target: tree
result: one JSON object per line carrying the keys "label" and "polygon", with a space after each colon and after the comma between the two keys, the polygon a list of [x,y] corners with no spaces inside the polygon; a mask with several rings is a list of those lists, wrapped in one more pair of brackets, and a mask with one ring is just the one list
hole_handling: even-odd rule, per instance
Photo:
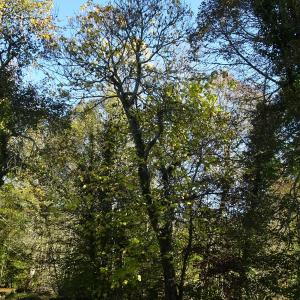
{"label": "tree", "polygon": [[[174,47],[184,49],[189,13],[185,7],[171,1],[156,2],[152,1],[116,1],[112,5],[104,7],[90,3],[81,16],[76,19],[78,28],[74,33],[74,38],[63,38],[64,58],[60,62],[64,67],[66,77],[77,90],[85,90],[87,97],[96,98],[96,103],[117,99],[121,103],[135,150],[135,154],[131,158],[137,168],[140,187],[141,201],[145,206],[152,229],[157,239],[164,279],[166,299],[182,299],[194,232],[193,226],[194,210],[203,205],[202,198],[209,193],[209,175],[202,175],[202,166],[214,161],[212,157],[217,156],[230,132],[226,127],[228,115],[218,108],[212,86],[199,78],[184,79],[184,72],[188,70],[187,57],[180,57]],[[189,237],[177,249],[175,236],[181,232],[173,226],[181,221],[185,232],[190,225]],[[216,127],[209,127],[210,122],[225,130],[218,135]],[[192,118],[193,124],[186,125]]]}
{"label": "tree", "polygon": [[[268,268],[273,269],[274,261],[282,259],[282,248],[271,251],[275,229],[275,225],[280,218],[286,227],[292,228],[284,222],[285,216],[278,217],[278,211],[285,206],[282,202],[289,198],[294,204],[295,209],[293,213],[288,209],[294,216],[298,215],[299,199],[294,195],[292,200],[288,194],[282,195],[281,183],[291,177],[297,187],[297,172],[293,166],[298,156],[295,146],[298,142],[299,127],[298,102],[299,97],[297,80],[299,73],[299,52],[297,47],[299,40],[299,1],[206,1],[200,9],[198,17],[199,24],[198,28],[191,37],[196,46],[214,40],[212,46],[214,50],[207,48],[212,55],[221,54],[223,60],[219,60],[219,65],[227,65],[240,78],[250,84],[254,84],[260,92],[257,100],[257,107],[252,117],[252,124],[253,128],[247,144],[246,159],[246,173],[244,179],[244,187],[246,204],[244,225],[245,229],[245,246],[248,257],[254,256],[244,264],[248,266],[257,264],[259,257],[267,257],[271,264]],[[297,253],[297,241],[289,245],[282,241],[291,252]],[[277,290],[281,293],[285,293],[277,280],[277,287],[272,286],[273,291]],[[264,282],[276,281],[277,271],[273,270],[273,278]],[[284,234],[280,229],[277,235],[283,238]],[[293,297],[297,297],[298,293],[295,288]],[[297,270],[290,269],[291,273],[297,274]],[[282,265],[281,269],[286,269],[286,265]],[[288,282],[290,274],[284,280]],[[252,254],[247,250],[252,249]],[[290,191],[294,189],[290,185]],[[290,292],[288,287],[286,291]]]}
{"label": "tree", "polygon": [[38,60],[39,58],[51,43],[51,31],[53,27],[50,11],[51,5],[51,1],[0,1],[0,76],[1,80],[0,93],[0,105],[1,109],[0,120],[0,184],[2,185],[4,181],[4,177],[9,170],[9,165],[10,155],[9,144],[11,137],[21,136],[25,133],[27,128],[36,124],[38,119],[45,117],[48,112],[52,113],[60,107],[56,105],[50,104],[49,98],[39,95],[33,85],[24,86],[23,81],[22,74],[27,66]]}
{"label": "tree", "polygon": [[[145,213],[137,200],[136,172],[128,159],[133,150],[128,144],[128,136],[119,133],[127,131],[123,117],[119,115],[118,105],[116,101],[105,107],[106,112],[93,108],[93,103],[79,105],[74,111],[74,117],[70,127],[60,132],[46,134],[46,127],[39,133],[33,132],[31,136],[40,145],[44,145],[35,153],[26,158],[27,168],[18,177],[19,181],[29,183],[33,194],[36,189],[40,190],[38,202],[40,209],[36,211],[38,218],[35,226],[43,240],[36,245],[40,252],[37,256],[45,259],[33,262],[40,285],[46,274],[46,287],[51,281],[55,291],[64,297],[80,299],[113,299],[121,297],[125,299],[142,295],[150,297],[157,292],[156,284],[160,279],[157,272],[152,273],[153,267],[151,261],[156,259],[157,248],[152,246],[153,242],[151,235],[145,236],[142,228],[146,231]],[[49,270],[48,274],[39,271],[41,264]],[[148,276],[147,286],[143,286],[141,279],[145,280]],[[140,263],[146,257],[150,262]]]}
{"label": "tree", "polygon": [[[74,81],[85,83],[86,86],[95,82],[92,88],[100,89],[111,89],[112,96],[118,98],[122,103],[136,150],[136,158],[138,162],[138,174],[142,195],[146,205],[149,219],[152,227],[158,239],[164,276],[166,299],[178,299],[172,248],[172,224],[174,217],[174,209],[166,198],[163,204],[165,211],[161,213],[151,191],[151,178],[148,159],[152,148],[157,142],[163,130],[163,106],[158,104],[156,115],[151,121],[157,123],[155,131],[143,132],[142,125],[140,120],[143,107],[147,107],[155,93],[157,103],[163,102],[165,96],[155,87],[163,84],[160,79],[164,76],[166,80],[174,74],[174,65],[170,61],[175,58],[170,56],[173,48],[178,45],[184,38],[188,14],[187,10],[179,4],[175,4],[170,1],[164,1],[160,3],[152,1],[133,1],[131,2],[117,2],[112,6],[102,7],[96,6],[78,19],[80,26],[76,40],[66,41],[66,53],[70,59],[76,61],[76,65],[83,68],[87,72],[91,74],[91,78],[82,79],[79,72],[71,69],[68,78]],[[157,68],[152,68],[151,63],[160,60],[161,67]],[[169,193],[166,185],[165,196]],[[164,176],[169,176],[166,172]]]}
{"label": "tree", "polygon": [[26,68],[38,61],[52,44],[51,33],[53,26],[51,14],[51,1],[32,1],[18,0],[16,1],[0,1],[0,127],[0,156],[1,220],[1,239],[3,243],[1,247],[2,258],[1,263],[1,283],[17,284],[21,287],[27,287],[31,285],[30,264],[34,253],[27,253],[31,243],[28,239],[28,234],[33,232],[30,221],[32,210],[28,208],[32,198],[28,196],[26,188],[18,186],[11,173],[15,170],[16,165],[20,166],[24,143],[25,139],[30,139],[29,132],[31,128],[36,128],[39,122],[49,122],[62,116],[63,105],[56,103],[46,95],[44,88],[39,87],[39,93],[35,85],[27,83],[25,79]]}

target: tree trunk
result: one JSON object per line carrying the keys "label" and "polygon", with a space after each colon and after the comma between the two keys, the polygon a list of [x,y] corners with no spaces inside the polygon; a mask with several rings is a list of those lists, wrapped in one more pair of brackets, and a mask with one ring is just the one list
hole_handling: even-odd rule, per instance
{"label": "tree trunk", "polygon": [[164,278],[165,300],[179,300],[176,281],[176,275],[173,261],[172,244],[172,221],[167,218],[166,225],[161,228],[159,223],[160,217],[159,212],[152,198],[150,185],[151,179],[148,167],[145,142],[144,142],[140,125],[137,119],[130,110],[130,107],[126,106],[123,101],[124,108],[129,122],[130,131],[132,135],[134,142],[137,156],[139,161],[138,170],[139,181],[142,195],[147,205],[147,212],[152,227],[158,240],[160,251],[161,262],[163,271]]}
{"label": "tree trunk", "polygon": [[172,243],[171,236],[165,235],[162,234],[159,238],[158,236],[159,241],[161,260],[163,271],[164,277],[165,299],[168,300],[179,300],[176,281],[176,277],[173,259],[172,248]]}
{"label": "tree trunk", "polygon": [[0,188],[4,183],[4,176],[7,174],[8,170],[8,146],[9,136],[4,132],[0,132]]}

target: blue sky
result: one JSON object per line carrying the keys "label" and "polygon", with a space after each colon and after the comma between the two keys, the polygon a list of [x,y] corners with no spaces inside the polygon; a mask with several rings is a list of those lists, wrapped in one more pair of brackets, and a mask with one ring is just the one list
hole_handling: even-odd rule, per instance
{"label": "blue sky", "polygon": [[[86,0],[54,0],[55,6],[55,12],[58,13],[58,17],[61,19],[67,18],[65,17],[69,16],[74,16],[75,12],[77,12],[82,4],[86,2]],[[196,11],[196,9],[201,1],[199,0],[186,0],[186,2],[190,4],[193,10]],[[105,2],[104,0],[100,0],[99,2]]]}

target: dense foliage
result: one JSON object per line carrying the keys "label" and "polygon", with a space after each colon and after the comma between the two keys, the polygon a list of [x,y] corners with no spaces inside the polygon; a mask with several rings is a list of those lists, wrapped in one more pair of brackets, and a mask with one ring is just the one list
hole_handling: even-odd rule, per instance
{"label": "dense foliage", "polygon": [[[241,0],[203,0],[193,22],[193,13],[182,1],[164,0],[117,0],[105,5],[88,1],[77,16],[70,20],[67,29],[57,27],[51,13],[51,1],[26,0],[0,1],[0,288],[16,288],[18,292],[7,297],[18,299],[32,297],[71,299],[164,299],[168,300],[203,299],[298,299],[300,295],[300,249],[299,152],[300,0],[245,1]],[[36,83],[28,83],[28,71],[36,67]]]}

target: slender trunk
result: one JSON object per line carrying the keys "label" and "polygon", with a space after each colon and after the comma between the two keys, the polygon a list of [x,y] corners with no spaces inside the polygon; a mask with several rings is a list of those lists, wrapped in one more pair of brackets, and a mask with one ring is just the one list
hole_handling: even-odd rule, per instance
{"label": "slender trunk", "polygon": [[161,260],[163,271],[164,277],[165,299],[168,300],[179,300],[176,281],[176,276],[173,259],[172,250],[172,236],[167,234],[162,234],[162,235],[158,237],[159,241]]}
{"label": "slender trunk", "polygon": [[188,243],[184,251],[183,260],[183,264],[182,268],[181,273],[179,288],[179,300],[182,300],[183,298],[184,288],[184,284],[190,256],[192,248],[193,234],[193,228],[194,230],[193,221],[193,209],[191,206],[190,211],[189,227],[188,234]]}
{"label": "slender trunk", "polygon": [[146,201],[147,205],[147,209],[150,222],[155,233],[159,243],[160,255],[164,278],[165,296],[165,300],[178,300],[178,295],[177,290],[175,270],[174,266],[172,248],[172,235],[171,224],[167,223],[163,228],[160,228],[159,223],[159,216],[151,195],[150,184],[150,177],[147,165],[142,163],[139,168],[139,178],[143,196]]}
{"label": "slender trunk", "polygon": [[4,183],[4,177],[7,173],[8,169],[7,163],[8,165],[8,146],[9,136],[4,132],[0,132],[0,188]]}
{"label": "slender trunk", "polygon": [[145,142],[144,142],[140,125],[136,117],[130,112],[130,107],[126,106],[123,101],[124,108],[129,122],[130,129],[134,142],[138,159],[138,174],[141,191],[147,205],[147,212],[152,227],[158,240],[160,251],[161,262],[164,276],[165,300],[179,300],[177,290],[175,269],[173,260],[172,245],[172,226],[170,220],[161,228],[159,223],[160,217],[159,212],[152,198],[150,185],[151,179],[148,167]]}
{"label": "slender trunk", "polygon": [[1,262],[0,275],[0,286],[2,286],[2,282],[4,270],[5,258],[4,260],[5,256],[5,253],[3,253],[1,258]]}

